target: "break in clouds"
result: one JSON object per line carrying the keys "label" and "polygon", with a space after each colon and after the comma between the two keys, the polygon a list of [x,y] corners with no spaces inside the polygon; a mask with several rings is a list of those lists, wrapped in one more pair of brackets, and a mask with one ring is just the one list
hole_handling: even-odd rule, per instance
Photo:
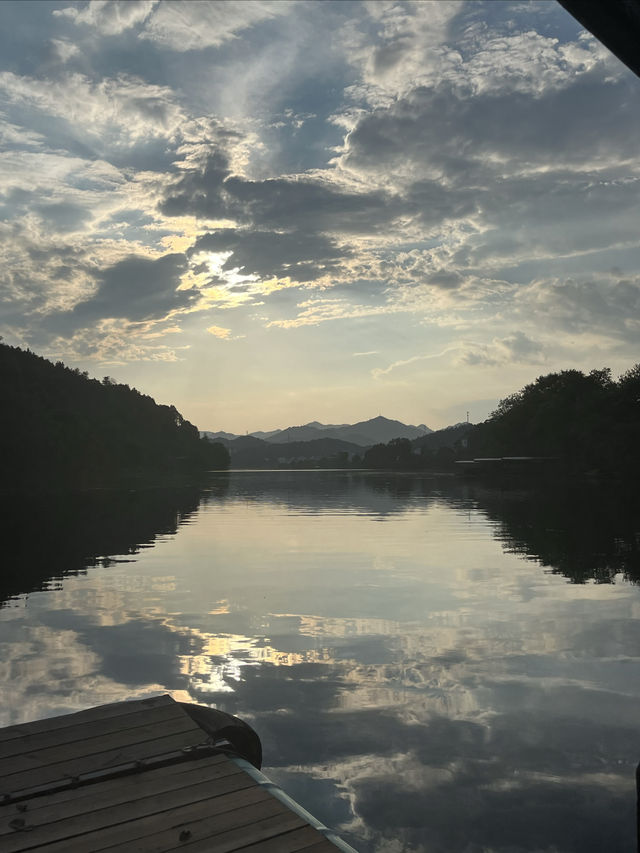
{"label": "break in clouds", "polygon": [[[382,382],[437,358],[453,370],[512,364],[580,366],[631,361],[639,332],[640,292],[637,214],[640,173],[635,147],[640,131],[640,81],[555,3],[417,2],[105,2],[2,3],[0,90],[1,181],[1,331],[6,341],[62,358],[105,363],[180,359],[203,338],[215,347],[250,346],[255,335],[285,335],[304,327],[326,327],[326,336],[349,336],[352,325],[368,321],[372,340],[357,339],[350,349],[378,356],[372,375]],[[386,322],[407,330],[401,350],[380,353],[380,331]]]}

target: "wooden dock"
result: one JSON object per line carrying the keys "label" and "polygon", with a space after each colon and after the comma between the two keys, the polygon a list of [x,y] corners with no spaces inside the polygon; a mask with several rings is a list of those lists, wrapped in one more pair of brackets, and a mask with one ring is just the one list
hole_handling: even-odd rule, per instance
{"label": "wooden dock", "polygon": [[214,738],[179,704],[168,695],[139,701],[123,702],[0,730],[0,850],[4,853],[27,851],[54,853],[96,853],[100,851],[134,851],[146,853],[183,850],[187,853],[229,853],[234,850],[249,853],[335,853],[337,848],[350,849],[343,841],[330,837],[282,801],[258,780],[228,753],[229,741]]}

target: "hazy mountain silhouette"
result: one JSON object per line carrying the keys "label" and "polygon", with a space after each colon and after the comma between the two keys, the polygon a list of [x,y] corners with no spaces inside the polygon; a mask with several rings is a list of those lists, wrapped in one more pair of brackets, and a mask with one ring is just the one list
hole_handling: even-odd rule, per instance
{"label": "hazy mountain silhouette", "polygon": [[[387,442],[395,438],[416,439],[433,432],[423,424],[417,426],[405,424],[399,421],[380,416],[353,424],[323,424],[317,421],[268,432],[256,431],[249,435],[274,444],[286,444],[296,442],[306,442],[324,438],[342,440],[362,447],[366,447],[379,443]],[[212,439],[231,439],[240,437],[225,432],[207,432],[203,434]]]}

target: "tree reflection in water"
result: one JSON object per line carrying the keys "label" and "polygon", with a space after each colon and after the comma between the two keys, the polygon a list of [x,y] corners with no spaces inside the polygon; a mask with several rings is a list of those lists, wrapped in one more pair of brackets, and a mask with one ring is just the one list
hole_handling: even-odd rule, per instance
{"label": "tree reflection in water", "polygon": [[177,489],[153,488],[121,491],[115,490],[0,496],[0,511],[3,521],[3,569],[0,575],[0,604],[13,596],[45,588],[60,582],[65,575],[82,574],[91,566],[109,565],[117,554],[120,561],[146,547],[150,547],[158,536],[171,535],[197,511],[202,499],[222,498],[228,487],[227,475],[220,475],[206,491],[196,486]]}

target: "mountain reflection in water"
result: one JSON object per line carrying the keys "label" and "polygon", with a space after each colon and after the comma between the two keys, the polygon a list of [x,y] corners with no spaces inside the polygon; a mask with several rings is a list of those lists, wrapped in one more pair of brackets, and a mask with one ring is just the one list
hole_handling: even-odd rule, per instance
{"label": "mountain reflection in water", "polygon": [[263,740],[267,773],[321,819],[338,827],[360,851],[466,851],[630,851],[634,843],[634,769],[640,755],[637,706],[640,693],[640,580],[637,497],[594,486],[499,490],[420,476],[347,472],[238,472],[213,480],[208,489],[158,490],[4,501],[5,568],[0,579],[0,676],[4,688],[0,719],[3,725],[158,691],[223,708],[252,722]]}

